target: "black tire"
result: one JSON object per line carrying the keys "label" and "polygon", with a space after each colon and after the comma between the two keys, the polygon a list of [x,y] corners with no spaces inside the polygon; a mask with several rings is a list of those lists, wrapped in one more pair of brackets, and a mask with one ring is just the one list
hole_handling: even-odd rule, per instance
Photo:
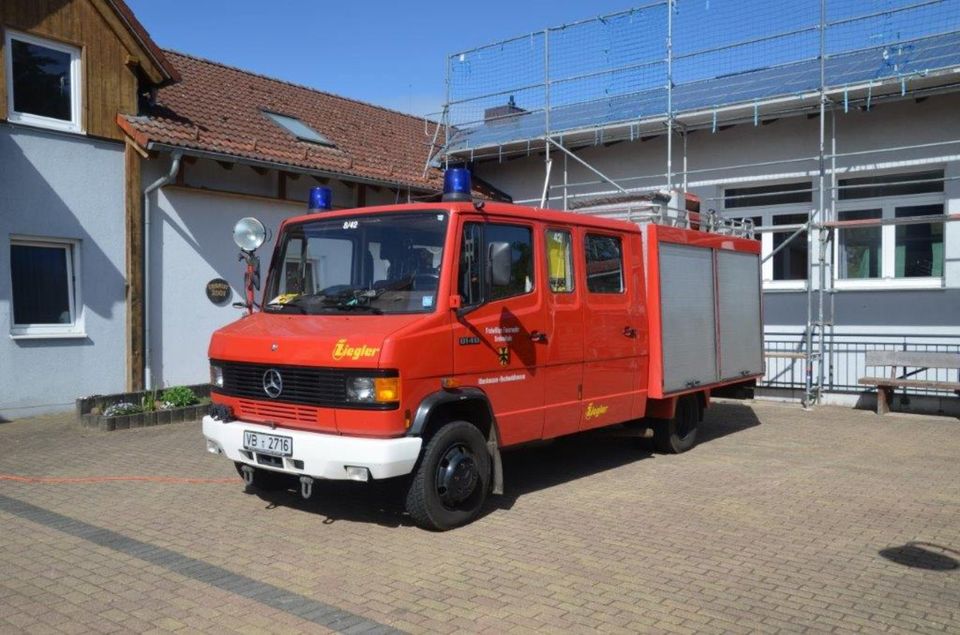
{"label": "black tire", "polygon": [[490,488],[491,463],[484,436],[477,427],[466,421],[453,421],[440,428],[429,440],[417,466],[406,497],[406,510],[417,525],[425,529],[442,531],[465,525],[477,518],[482,509]]}
{"label": "black tire", "polygon": [[[254,468],[254,472],[253,481],[251,487],[261,491],[277,491],[286,489],[290,487],[292,482],[291,478],[284,474],[258,468]],[[238,474],[243,478],[243,473],[242,469],[245,464],[241,462],[235,462],[234,464]]]}
{"label": "black tire", "polygon": [[696,444],[698,427],[701,417],[701,409],[698,395],[685,395],[678,400],[674,417],[667,420],[658,420],[653,427],[654,431],[654,440],[658,450],[664,453],[678,454],[689,450]]}

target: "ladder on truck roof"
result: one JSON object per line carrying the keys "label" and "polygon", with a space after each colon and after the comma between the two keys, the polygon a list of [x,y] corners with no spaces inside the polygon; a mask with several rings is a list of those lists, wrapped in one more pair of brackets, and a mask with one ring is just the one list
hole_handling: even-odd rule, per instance
{"label": "ladder on truck roof", "polygon": [[692,195],[686,195],[683,206],[680,193],[665,191],[625,197],[608,197],[584,200],[581,204],[571,206],[569,210],[578,213],[630,221],[642,226],[651,223],[738,237],[755,238],[756,229],[752,218],[724,218],[712,209],[705,212],[698,212],[700,200]]}

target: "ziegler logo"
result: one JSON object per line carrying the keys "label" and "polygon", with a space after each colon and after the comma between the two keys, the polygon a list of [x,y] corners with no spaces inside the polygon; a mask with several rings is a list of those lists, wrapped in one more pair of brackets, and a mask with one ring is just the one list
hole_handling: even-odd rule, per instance
{"label": "ziegler logo", "polygon": [[587,406],[585,416],[587,420],[600,417],[608,411],[608,405],[599,405],[595,406],[591,401]]}
{"label": "ziegler logo", "polygon": [[338,361],[344,359],[350,359],[355,361],[364,358],[375,357],[380,349],[375,347],[370,347],[365,345],[357,346],[350,346],[345,339],[341,339],[336,342],[332,352],[332,358]]}

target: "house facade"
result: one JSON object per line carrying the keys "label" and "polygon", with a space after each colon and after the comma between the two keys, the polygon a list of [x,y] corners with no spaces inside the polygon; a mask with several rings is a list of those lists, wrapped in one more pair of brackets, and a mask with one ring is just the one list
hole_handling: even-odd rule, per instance
{"label": "house facade", "polygon": [[[55,5],[15,0],[0,4],[0,412],[0,418],[9,419],[68,408],[81,396],[206,382],[208,375],[206,349],[210,332],[242,315],[232,304],[241,298],[243,271],[230,235],[237,219],[255,215],[274,233],[284,218],[303,213],[311,186],[330,186],[336,208],[430,198],[440,190],[441,175],[425,167],[434,131],[421,119],[159,48],[120,0],[69,0]],[[210,300],[206,286],[226,281],[232,293]],[[272,243],[260,249],[266,269]]]}
{"label": "house facade", "polygon": [[125,137],[114,121],[117,113],[136,114],[140,92],[176,79],[176,74],[125,8],[111,2],[88,1],[56,4],[6,1],[0,5],[0,317],[0,417],[16,417],[52,408],[67,408],[78,395],[115,390],[126,386],[127,300],[127,247],[125,227]]}

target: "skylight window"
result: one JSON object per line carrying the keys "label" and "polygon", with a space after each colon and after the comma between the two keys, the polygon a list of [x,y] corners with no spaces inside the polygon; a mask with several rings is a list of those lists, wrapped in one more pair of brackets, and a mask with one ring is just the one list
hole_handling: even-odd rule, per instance
{"label": "skylight window", "polygon": [[297,139],[327,146],[335,147],[334,143],[322,134],[314,130],[296,118],[272,112],[264,111],[264,114],[282,128],[296,137]]}

